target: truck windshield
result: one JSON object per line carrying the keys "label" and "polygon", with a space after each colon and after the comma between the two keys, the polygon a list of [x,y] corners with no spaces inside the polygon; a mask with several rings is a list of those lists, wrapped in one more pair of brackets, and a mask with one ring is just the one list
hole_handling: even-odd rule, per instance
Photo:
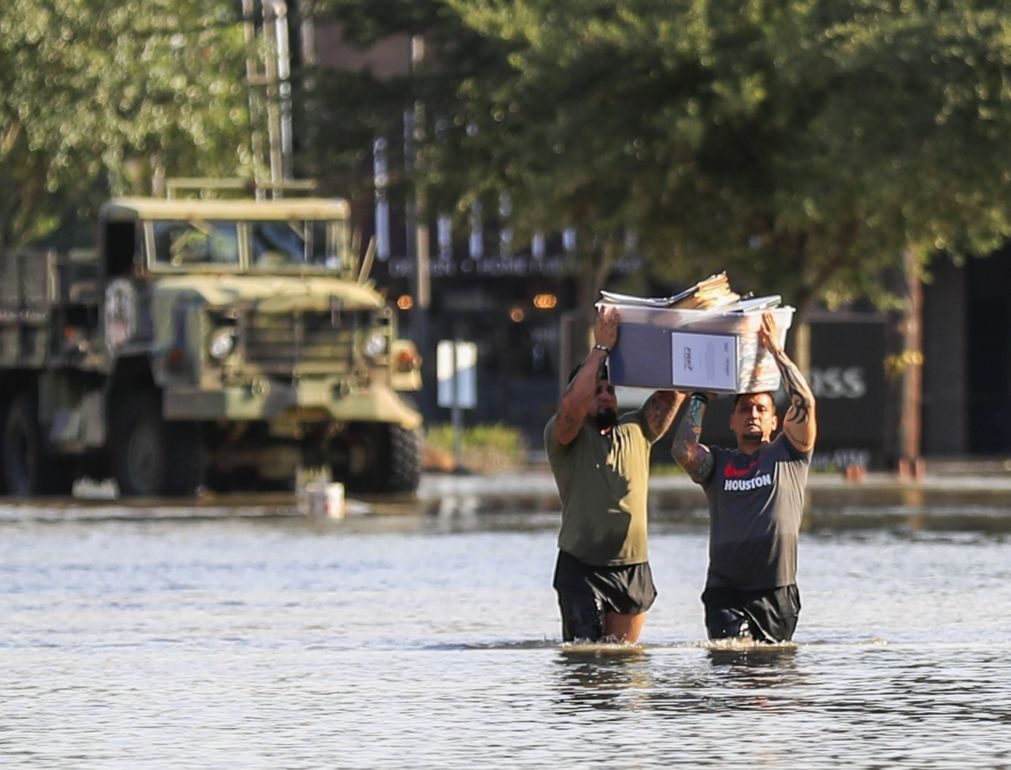
{"label": "truck windshield", "polygon": [[252,268],[266,270],[294,266],[305,267],[338,268],[338,258],[327,250],[327,223],[322,221],[261,221],[251,223]]}
{"label": "truck windshield", "polygon": [[188,220],[160,220],[154,222],[154,267],[238,269],[242,266],[240,259],[240,242],[245,242],[248,233],[249,255],[249,269],[259,272],[289,271],[296,269],[338,270],[343,267],[343,254],[339,253],[342,232],[335,222],[319,220]]}
{"label": "truck windshield", "polygon": [[194,265],[239,266],[239,252],[236,222],[192,220],[168,220],[154,222],[155,264],[164,266],[181,267]]}

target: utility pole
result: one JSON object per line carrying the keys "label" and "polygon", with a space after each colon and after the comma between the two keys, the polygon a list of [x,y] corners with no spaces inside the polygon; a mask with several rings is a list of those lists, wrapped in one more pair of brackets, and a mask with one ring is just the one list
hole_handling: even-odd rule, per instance
{"label": "utility pole", "polygon": [[[425,362],[433,360],[429,343],[428,315],[431,301],[429,228],[427,222],[426,202],[418,184],[419,166],[417,155],[418,144],[425,138],[425,118],[423,102],[417,98],[404,115],[405,164],[408,177],[414,181],[414,194],[409,197],[406,206],[406,236],[408,252],[414,259],[411,287],[414,302],[411,317],[411,328],[412,336]],[[423,36],[413,34],[409,41],[409,66],[412,77],[417,74],[424,60],[425,51]],[[426,382],[434,382],[434,370],[429,363],[422,379]]]}
{"label": "utility pole", "polygon": [[[246,63],[246,78],[249,104],[252,150],[257,176],[264,167],[269,169],[270,187],[274,198],[282,196],[283,183],[291,177],[291,157],[293,152],[291,106],[290,59],[286,3],[282,0],[261,0],[261,15],[258,24],[255,0],[242,0],[244,35],[249,52]],[[262,124],[266,125],[267,143],[265,160]],[[256,192],[258,198],[263,197],[259,187]]]}
{"label": "utility pole", "polygon": [[[427,312],[431,302],[430,277],[430,256],[429,233],[424,195],[417,183],[417,173],[420,167],[417,156],[418,144],[425,139],[425,122],[424,104],[417,98],[410,109],[405,112],[405,155],[408,174],[415,182],[415,191],[413,197],[408,203],[409,209],[408,240],[413,243],[415,263],[413,291],[416,309]],[[409,41],[410,71],[413,77],[425,60],[424,39],[419,35],[413,35]]]}

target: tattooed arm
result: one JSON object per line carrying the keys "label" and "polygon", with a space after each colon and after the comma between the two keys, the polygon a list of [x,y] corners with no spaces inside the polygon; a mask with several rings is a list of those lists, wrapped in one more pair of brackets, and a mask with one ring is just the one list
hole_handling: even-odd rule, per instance
{"label": "tattooed arm", "polygon": [[677,391],[667,390],[658,390],[653,393],[641,408],[648,431],[654,439],[662,437],[670,428],[674,421],[677,412],[685,398],[685,394]]}
{"label": "tattooed arm", "polygon": [[702,484],[711,476],[714,466],[714,459],[708,447],[699,442],[702,426],[702,421],[708,399],[704,394],[694,393],[686,399],[682,416],[673,437],[672,456],[696,483]]}
{"label": "tattooed arm", "polygon": [[[567,445],[577,436],[596,395],[599,370],[607,356],[608,351],[617,344],[619,314],[615,308],[602,307],[599,311],[594,326],[595,347],[590,350],[577,372],[562,395],[554,425],[554,437],[559,444]],[[608,350],[602,350],[595,346],[602,346]]]}
{"label": "tattooed arm", "polygon": [[773,314],[766,312],[763,316],[759,337],[761,344],[772,354],[781,373],[790,403],[784,418],[782,428],[784,433],[798,451],[809,452],[813,450],[817,434],[815,398],[806,380],[796,365],[788,356],[779,343],[780,336]]}

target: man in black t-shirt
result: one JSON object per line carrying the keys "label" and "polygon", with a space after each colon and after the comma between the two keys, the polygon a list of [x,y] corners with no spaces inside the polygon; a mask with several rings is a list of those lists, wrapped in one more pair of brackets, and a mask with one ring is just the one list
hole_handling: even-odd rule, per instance
{"label": "man in black t-shirt", "polygon": [[803,375],[780,346],[780,335],[772,314],[764,313],[758,340],[773,356],[781,372],[790,401],[779,437],[771,438],[778,425],[773,393],[738,394],[729,423],[738,443],[735,451],[699,443],[707,395],[692,393],[673,439],[672,456],[704,490],[708,499],[710,517],[709,566],[703,598],[709,639],[746,638],[766,642],[780,642],[792,639],[800,609],[800,598],[796,583],[797,549],[808,470],[817,432],[814,396]]}

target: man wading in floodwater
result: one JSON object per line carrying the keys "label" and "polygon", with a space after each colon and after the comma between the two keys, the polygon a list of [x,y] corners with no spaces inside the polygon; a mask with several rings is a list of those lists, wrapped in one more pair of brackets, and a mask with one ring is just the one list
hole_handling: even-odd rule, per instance
{"label": "man wading in floodwater", "polygon": [[766,642],[791,641],[801,606],[796,582],[797,548],[809,465],[816,438],[815,398],[807,382],[779,344],[779,334],[773,315],[764,313],[758,340],[773,356],[782,375],[790,404],[785,416],[782,433],[774,440],[770,439],[778,424],[773,393],[740,394],[736,398],[729,425],[737,440],[737,451],[703,445],[698,442],[708,396],[695,392],[689,397],[684,415],[673,437],[672,456],[704,490],[709,503],[710,526],[708,575],[702,599],[705,606],[705,620],[709,639],[740,638]]}
{"label": "man wading in floodwater", "polygon": [[618,417],[614,389],[605,378],[606,358],[617,342],[619,316],[616,309],[604,307],[598,313],[594,328],[595,344],[575,373],[561,399],[558,410],[545,427],[545,447],[562,503],[562,519],[557,562],[553,584],[558,594],[564,640],[637,642],[656,592],[647,558],[647,503],[650,451],[653,443],[668,430],[685,395],[674,391],[655,391],[640,409]]}

